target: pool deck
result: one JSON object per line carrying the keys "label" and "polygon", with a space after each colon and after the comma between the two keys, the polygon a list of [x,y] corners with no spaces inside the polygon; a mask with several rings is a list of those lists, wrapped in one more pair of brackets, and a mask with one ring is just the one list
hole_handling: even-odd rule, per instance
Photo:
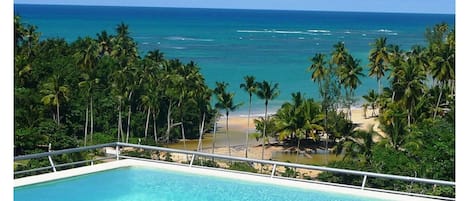
{"label": "pool deck", "polygon": [[125,167],[146,167],[162,169],[170,171],[177,171],[195,174],[206,175],[227,178],[236,180],[240,180],[285,186],[332,193],[336,193],[387,200],[396,200],[403,201],[407,200],[412,201],[436,200],[434,199],[424,198],[412,196],[365,190],[315,183],[278,178],[272,178],[267,175],[257,175],[224,170],[193,166],[192,167],[180,165],[144,161],[128,159],[124,159],[95,165],[76,168],[50,173],[16,179],[14,181],[14,187],[17,187],[54,180],[86,174],[113,169]]}

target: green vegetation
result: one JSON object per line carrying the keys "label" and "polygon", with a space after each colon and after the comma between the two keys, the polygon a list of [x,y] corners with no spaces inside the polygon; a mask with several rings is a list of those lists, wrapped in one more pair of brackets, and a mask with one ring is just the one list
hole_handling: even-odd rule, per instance
{"label": "green vegetation", "polygon": [[[386,134],[381,138],[371,127],[368,131],[356,130],[354,125],[349,122],[336,121],[337,133],[333,135],[336,142],[334,149],[337,154],[345,150],[344,160],[330,163],[330,167],[349,169],[451,181],[455,181],[455,95],[454,91],[455,85],[455,46],[454,30],[450,30],[447,24],[438,24],[431,29],[427,29],[426,34],[428,43],[427,47],[415,46],[409,51],[405,52],[396,45],[386,45],[386,38],[377,39],[370,53],[369,75],[377,77],[379,94],[372,90],[363,97],[373,109],[373,117],[375,108],[379,109],[379,116],[380,128]],[[421,184],[392,181],[380,179],[372,179],[367,182],[367,187],[377,187],[385,189],[396,190],[454,197],[454,187],[428,186]],[[350,184],[361,185],[362,177],[329,173],[323,173],[319,175],[319,180]],[[335,65],[338,70],[331,72],[336,72],[342,85],[352,82],[342,81],[340,67],[348,56],[343,56],[347,52],[341,45],[336,45],[332,56],[331,65]],[[317,54],[313,60],[313,80],[318,77],[316,73],[323,62],[318,59]],[[381,79],[388,73],[389,86],[384,88],[381,93]],[[323,95],[323,101],[328,101]],[[350,70],[351,74],[356,71]]]}
{"label": "green vegetation", "polygon": [[[279,95],[278,83],[256,82],[254,76],[246,76],[241,86],[249,95],[249,109],[252,102],[252,94],[265,101],[265,117],[255,120],[256,128],[261,134],[256,136],[262,140],[262,158],[267,137],[275,137],[287,144],[294,143],[298,154],[302,148],[331,150],[338,154],[344,152],[343,160],[329,163],[330,167],[342,168],[443,180],[455,181],[455,33],[445,24],[439,24],[426,30],[427,46],[415,46],[406,52],[396,45],[388,44],[386,38],[379,38],[371,46],[368,69],[360,66],[359,61],[350,54],[342,41],[335,44],[329,59],[326,54],[318,53],[311,60],[312,79],[317,85],[321,100],[317,102],[299,93],[292,93],[292,101],[284,103],[274,116],[267,115],[268,103]],[[15,155],[28,154],[47,151],[50,142],[55,150],[116,141],[154,145],[171,142],[181,139],[199,139],[199,150],[203,134],[211,128],[219,112],[210,105],[212,94],[216,95],[217,101],[216,108],[224,110],[227,116],[241,105],[233,102],[235,94],[226,91],[227,83],[219,82],[214,90],[208,88],[197,64],[192,61],[186,64],[176,59],[166,59],[160,50],[151,51],[142,57],[138,53],[136,43],[130,35],[128,25],[122,23],[118,25],[113,36],[102,30],[95,38],[87,37],[78,39],[69,43],[59,37],[41,40],[35,26],[22,23],[20,17],[14,16],[14,62],[15,139],[14,143]],[[363,97],[374,112],[371,116],[378,116],[383,136],[379,137],[375,130],[357,130],[351,119],[351,107],[356,101],[355,92],[367,70],[369,76],[377,77],[378,91],[372,90]],[[390,181],[379,179],[370,179],[366,186],[448,196],[454,196],[454,188]],[[362,177],[323,172],[318,178],[324,181],[361,185]],[[54,161],[61,163],[92,158],[93,153],[54,156]],[[16,164],[14,169],[19,170],[48,165],[48,160],[27,160]],[[249,163],[230,163],[230,169],[257,172]],[[151,158],[151,152],[130,151],[127,155]],[[215,162],[196,160],[195,164],[217,167]],[[287,169],[285,176],[298,176],[294,170]],[[167,153],[160,157],[172,162],[171,154]],[[230,148],[227,117],[226,122],[227,144]],[[381,84],[384,78],[387,84]]]}
{"label": "green vegetation", "polygon": [[[47,151],[46,147],[50,142],[55,150],[87,145],[117,141],[126,142],[138,142],[138,138],[145,144],[157,144],[163,142],[172,142],[182,138],[196,139],[208,129],[197,132],[207,124],[213,123],[216,113],[210,104],[210,90],[207,86],[198,66],[193,61],[185,64],[176,59],[165,59],[163,54],[157,50],[151,51],[142,57],[138,54],[136,43],[131,36],[127,24],[119,24],[114,34],[109,34],[105,31],[97,34],[95,38],[87,37],[77,39],[69,43],[59,38],[52,38],[41,40],[35,26],[22,23],[20,17],[15,16],[15,64],[14,69],[15,93],[15,155]],[[209,124],[206,128],[212,128]]]}
{"label": "green vegetation", "polygon": [[256,168],[252,167],[254,166],[246,162],[233,162],[235,163],[231,163],[229,167],[230,170],[235,170],[239,171],[248,172],[257,173],[257,172]]}

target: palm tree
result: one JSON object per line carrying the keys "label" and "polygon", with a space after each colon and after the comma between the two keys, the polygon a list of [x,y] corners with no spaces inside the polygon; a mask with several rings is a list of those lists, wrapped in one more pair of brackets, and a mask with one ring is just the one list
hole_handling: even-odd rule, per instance
{"label": "palm tree", "polygon": [[322,121],[323,116],[320,111],[320,106],[311,99],[304,99],[299,92],[292,94],[292,102],[288,102],[282,105],[282,106],[277,112],[275,119],[277,131],[279,132],[279,139],[284,139],[290,137],[295,136],[297,143],[297,150],[296,163],[298,160],[300,149],[300,141],[305,138],[309,136],[313,135],[313,139],[317,139],[314,135],[316,130],[323,130],[323,127],[319,125],[319,122]]}
{"label": "palm tree", "polygon": [[164,74],[159,78],[163,89],[165,89],[161,95],[167,104],[167,108],[166,119],[167,123],[166,136],[166,140],[169,144],[171,127],[180,126],[182,122],[174,123],[173,115],[173,111],[176,106],[177,108],[178,101],[180,101],[181,90],[184,83],[184,78],[175,71],[183,65],[178,59],[173,59],[163,63],[163,70]]}
{"label": "palm tree", "polygon": [[[216,108],[223,109],[225,110],[226,118],[226,139],[228,150],[229,156],[231,156],[231,150],[230,141],[228,133],[229,127],[228,129],[229,113],[230,111],[234,111],[239,108],[242,104],[235,104],[234,102],[234,98],[235,94],[233,93],[228,93],[225,88],[220,88],[218,91],[222,93],[217,94],[217,100],[218,100],[215,106]],[[228,84],[223,82],[221,83],[217,82],[217,86],[228,86]]]}
{"label": "palm tree", "polygon": [[322,85],[321,84],[323,79],[325,79],[327,72],[326,59],[326,55],[318,53],[310,60],[312,61],[312,65],[310,66],[308,70],[312,72],[312,74],[311,78],[313,81],[318,83],[320,91],[322,89]]}
{"label": "palm tree", "polygon": [[132,37],[130,37],[130,34],[129,29],[127,24],[121,23],[116,28],[117,36],[116,36],[111,39],[112,47],[111,56],[112,56],[118,60],[121,67],[125,67],[134,62],[138,57],[137,46]]}
{"label": "palm tree", "polygon": [[[257,86],[259,90],[256,93],[257,97],[261,99],[265,100],[265,112],[264,119],[269,120],[267,114],[268,103],[269,101],[274,99],[279,95],[278,84],[278,83],[273,84],[268,82],[264,80],[262,83],[257,83],[258,86]],[[266,130],[266,124],[264,124],[263,134],[262,139],[262,160],[264,159],[264,155]]]}
{"label": "palm tree", "polygon": [[344,42],[338,42],[337,44],[333,45],[334,50],[332,53],[332,63],[337,65],[339,67],[345,64],[349,56],[348,50],[345,47],[345,46]]}
{"label": "palm tree", "polygon": [[400,103],[396,102],[389,105],[389,108],[379,117],[380,123],[380,128],[386,133],[387,137],[387,142],[390,146],[396,150],[399,150],[404,143],[408,131],[405,127],[405,118],[406,114],[405,110]]}
{"label": "palm tree", "polygon": [[198,144],[197,151],[199,151],[203,149],[202,145],[202,141],[203,135],[205,130],[204,129],[207,113],[211,111],[210,101],[212,92],[208,87],[204,86],[205,87],[199,87],[196,89],[195,98],[196,103],[199,110],[202,115],[199,128],[199,139]]}
{"label": "palm tree", "polygon": [[[440,89],[450,86],[454,89],[455,71],[455,48],[452,44],[451,37],[454,37],[454,31],[448,37],[449,40],[441,45],[436,51],[438,51],[431,60],[432,65],[431,66],[431,72],[434,80],[437,80]],[[440,90],[436,108],[438,108],[441,100],[442,94],[442,90]],[[436,111],[434,114],[434,119],[436,116]],[[452,95],[454,90],[451,90]]]}
{"label": "palm tree", "polygon": [[381,93],[382,89],[381,88],[381,79],[384,75],[385,71],[387,71],[388,70],[389,56],[386,43],[386,37],[381,37],[377,39],[376,39],[374,44],[373,45],[373,49],[370,51],[369,58],[370,63],[369,64],[370,69],[369,72],[369,76],[374,76],[377,78],[378,86],[378,93]]}
{"label": "palm tree", "polygon": [[70,90],[69,86],[61,83],[61,79],[59,75],[54,75],[49,78],[47,82],[42,85],[42,89],[39,92],[45,95],[41,98],[41,100],[45,105],[49,105],[56,106],[56,112],[54,120],[56,120],[57,125],[60,125],[60,100],[68,101],[69,100],[69,96]]}
{"label": "palm tree", "polygon": [[350,55],[348,55],[347,58],[346,63],[340,67],[339,67],[338,71],[339,75],[340,83],[344,85],[346,92],[347,104],[349,109],[348,114],[349,112],[349,119],[351,119],[351,108],[353,96],[353,92],[358,86],[361,82],[359,78],[361,76],[365,76],[362,72],[363,68],[359,66],[359,60],[355,59]]}
{"label": "palm tree", "polygon": [[252,94],[256,92],[257,88],[257,87],[254,76],[246,76],[244,77],[245,83],[240,84],[240,88],[244,89],[249,95],[249,100],[248,119],[246,135],[245,155],[246,158],[248,158],[248,143],[250,118],[252,102]]}
{"label": "palm tree", "polygon": [[98,46],[97,42],[90,38],[91,37],[87,37],[80,41],[81,45],[79,51],[75,53],[74,57],[77,57],[77,64],[80,68],[83,73],[82,75],[83,81],[79,83],[80,88],[81,86],[85,91],[85,95],[89,101],[88,101],[86,109],[85,126],[85,147],[87,142],[87,136],[88,112],[88,108],[90,111],[90,126],[91,142],[93,141],[94,125],[93,116],[94,118],[93,111],[93,93],[95,85],[99,83],[99,79],[95,75],[95,68],[98,62],[99,57]]}
{"label": "palm tree", "polygon": [[404,92],[403,100],[408,111],[408,124],[410,127],[411,120],[411,116],[414,108],[417,103],[418,99],[424,92],[425,84],[424,85],[425,75],[424,71],[422,67],[417,65],[414,59],[408,59],[404,66],[404,69],[402,77],[402,84]]}
{"label": "palm tree", "polygon": [[117,140],[118,141],[120,141],[120,139],[124,140],[122,125],[122,107],[123,101],[126,97],[125,92],[125,86],[124,84],[126,77],[123,71],[124,70],[117,70],[110,76],[111,82],[111,94],[116,98],[117,102],[118,117]]}
{"label": "palm tree", "polygon": [[102,57],[106,55],[110,55],[112,51],[111,48],[111,38],[107,33],[106,31],[102,31],[102,32],[97,34],[97,40],[96,40],[98,44],[98,50],[100,57]]}
{"label": "palm tree", "polygon": [[338,144],[337,149],[337,153],[341,153],[345,147],[345,154],[344,159],[349,158],[359,158],[357,159],[363,158],[367,164],[371,164],[372,152],[372,147],[376,144],[374,139],[378,139],[382,137],[378,133],[373,130],[373,125],[371,125],[367,131],[363,130],[357,130],[353,132],[351,136],[348,136]]}
{"label": "palm tree", "polygon": [[369,104],[370,107],[371,105],[372,113],[372,117],[376,116],[375,110],[377,106],[378,102],[379,95],[373,90],[373,89],[369,91],[368,94],[362,96]]}

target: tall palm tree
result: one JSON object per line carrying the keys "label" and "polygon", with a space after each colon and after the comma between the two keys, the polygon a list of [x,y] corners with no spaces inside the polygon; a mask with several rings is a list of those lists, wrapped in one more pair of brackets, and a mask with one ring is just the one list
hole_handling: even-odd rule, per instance
{"label": "tall palm tree", "polygon": [[334,50],[332,53],[332,63],[337,65],[339,67],[345,64],[347,60],[349,55],[348,51],[345,47],[345,43],[343,42],[338,42],[337,44],[333,45]]}
{"label": "tall palm tree", "polygon": [[128,25],[121,23],[116,28],[117,35],[111,39],[112,47],[111,56],[112,56],[118,60],[121,67],[125,67],[137,60],[138,56],[137,47],[136,43],[130,35]]}
{"label": "tall palm tree", "polygon": [[347,58],[346,63],[340,67],[339,67],[338,71],[339,75],[340,83],[343,84],[346,90],[346,94],[347,102],[348,107],[349,119],[351,119],[351,110],[352,100],[354,95],[354,91],[358,86],[361,82],[359,77],[364,76],[362,72],[363,68],[359,66],[359,62],[361,62],[357,59],[355,59],[350,55],[348,55]]}
{"label": "tall palm tree", "polygon": [[203,149],[202,144],[202,140],[204,132],[205,123],[207,114],[212,110],[210,105],[210,101],[212,92],[208,87],[204,86],[205,87],[199,87],[196,89],[195,98],[196,103],[199,110],[202,115],[201,114],[201,119],[199,127],[199,139],[197,148],[197,152]]}
{"label": "tall palm tree", "polygon": [[248,158],[248,148],[249,130],[250,118],[252,102],[252,97],[253,93],[256,93],[257,87],[254,76],[246,76],[244,77],[245,83],[240,84],[240,88],[244,89],[249,95],[249,103],[248,116],[248,120],[246,134],[245,157]]}
{"label": "tall palm tree", "polygon": [[418,99],[424,92],[425,85],[424,83],[425,77],[425,73],[422,66],[417,65],[414,58],[409,58],[404,64],[404,65],[399,78],[400,82],[399,84],[400,88],[404,91],[403,97],[404,104],[407,109],[408,117],[408,126],[410,126],[412,119],[412,115],[414,107],[417,103]]}
{"label": "tall palm tree", "polygon": [[65,101],[69,101],[70,88],[69,86],[61,83],[61,79],[59,75],[54,75],[49,78],[47,82],[42,85],[40,92],[44,95],[41,99],[41,100],[45,105],[49,105],[56,106],[56,112],[54,120],[56,121],[57,125],[60,125],[60,104],[61,100]]}
{"label": "tall palm tree", "polygon": [[[431,66],[431,72],[433,79],[437,81],[440,89],[451,86],[454,90],[455,70],[455,47],[451,43],[451,37],[455,37],[453,31],[448,38],[449,40],[445,41],[438,49],[433,51],[438,51],[434,55],[431,60],[432,65]],[[440,91],[437,104],[437,109],[440,103],[443,90]],[[436,117],[436,111],[433,116]],[[453,94],[453,90],[451,90],[451,94]]]}
{"label": "tall palm tree", "polygon": [[116,70],[111,76],[110,74],[111,86],[111,94],[115,97],[117,102],[118,118],[117,139],[117,141],[124,140],[123,132],[122,119],[122,108],[123,100],[124,100],[126,96],[125,91],[125,84],[124,84],[126,77],[123,71],[124,70]]}
{"label": "tall palm tree", "polygon": [[326,59],[326,55],[324,54],[317,53],[311,60],[312,61],[312,65],[307,69],[312,72],[312,74],[311,78],[313,81],[318,83],[320,91],[322,88],[322,80],[326,78],[325,77],[327,73]]}
{"label": "tall palm tree", "polygon": [[[256,93],[257,97],[261,99],[265,100],[265,112],[264,119],[268,120],[267,112],[269,99],[270,100],[272,100],[276,98],[279,94],[278,83],[273,84],[268,82],[264,80],[262,83],[257,83],[258,87],[258,91]],[[265,143],[266,129],[266,124],[264,124],[263,134],[262,139],[262,161],[264,158]]]}
{"label": "tall palm tree", "polygon": [[[231,150],[230,141],[228,133],[229,127],[228,129],[229,123],[228,125],[229,118],[229,114],[231,111],[235,111],[237,109],[242,105],[240,104],[235,104],[234,102],[234,98],[235,94],[233,93],[226,92],[226,91],[225,87],[217,91],[221,91],[221,93],[217,94],[217,102],[215,106],[216,108],[223,109],[225,110],[226,120],[226,139],[228,150],[229,156],[231,156]],[[217,83],[217,86],[228,86],[228,84],[223,84],[223,81],[221,85]]]}
{"label": "tall palm tree", "polygon": [[99,58],[98,43],[90,37],[87,37],[82,40],[78,52],[76,52],[74,56],[77,58],[77,64],[82,72],[83,81],[79,83],[80,87],[84,88],[85,92],[85,95],[89,101],[88,101],[86,109],[85,126],[85,145],[86,147],[87,140],[88,108],[90,111],[90,126],[91,142],[92,142],[94,130],[93,109],[93,94],[95,85],[99,83],[99,79],[96,76],[95,69]]}
{"label": "tall palm tree", "polygon": [[381,93],[382,89],[381,88],[381,79],[384,75],[385,71],[388,71],[389,55],[386,43],[386,37],[381,37],[377,39],[376,39],[374,44],[372,45],[373,49],[370,51],[369,58],[370,63],[369,64],[370,69],[369,72],[369,76],[374,76],[377,78],[378,86],[378,93]]}

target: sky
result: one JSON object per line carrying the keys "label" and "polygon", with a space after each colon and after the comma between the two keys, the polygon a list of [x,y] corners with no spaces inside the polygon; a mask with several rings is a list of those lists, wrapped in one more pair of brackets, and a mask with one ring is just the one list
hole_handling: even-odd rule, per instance
{"label": "sky", "polygon": [[95,5],[118,6],[137,6],[160,7],[180,7],[203,8],[223,8],[246,9],[263,9],[286,10],[310,10],[333,11],[353,11],[376,12],[422,13],[436,13],[455,14],[455,0],[102,0],[98,1],[94,0],[15,0],[14,3],[23,4],[49,4],[72,5]]}

